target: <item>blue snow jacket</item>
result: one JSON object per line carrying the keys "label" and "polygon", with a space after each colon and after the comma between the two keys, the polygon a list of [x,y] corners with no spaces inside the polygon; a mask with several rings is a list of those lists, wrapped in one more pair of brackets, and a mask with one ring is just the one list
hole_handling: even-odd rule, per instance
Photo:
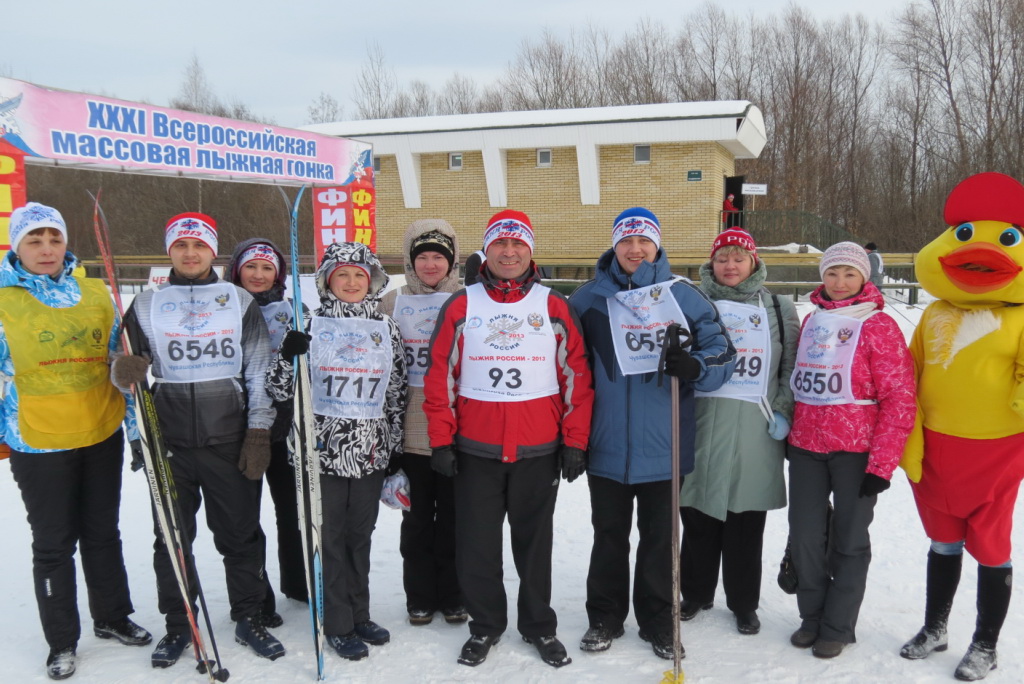
{"label": "blue snow jacket", "polygon": [[[593,373],[595,397],[590,439],[588,473],[626,484],[637,484],[671,479],[671,378],[665,376],[660,383],[657,372],[623,376],[616,358],[610,328],[607,299],[620,291],[673,280],[666,253],[659,249],[655,262],[643,262],[631,277],[621,270],[613,250],[608,250],[598,259],[596,277],[581,286],[569,299],[570,306],[579,318]],[[720,387],[733,373],[736,353],[712,301],[690,282],[679,280],[670,289],[685,317],[694,339],[689,353],[700,362],[702,372],[696,382],[680,381],[680,471],[683,476],[693,471],[695,444],[695,390],[711,391]]]}

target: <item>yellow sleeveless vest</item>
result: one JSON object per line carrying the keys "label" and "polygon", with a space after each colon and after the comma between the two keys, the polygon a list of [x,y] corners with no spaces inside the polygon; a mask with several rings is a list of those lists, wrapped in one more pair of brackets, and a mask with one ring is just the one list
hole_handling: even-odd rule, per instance
{"label": "yellow sleeveless vest", "polygon": [[115,318],[109,292],[101,280],[78,279],[82,297],[78,304],[69,308],[53,308],[40,302],[22,287],[0,287],[0,319],[3,323],[15,371],[14,382],[18,392],[18,421],[23,441],[32,448],[65,450],[93,445],[115,433],[125,414],[125,399],[109,380],[108,350],[109,334]]}

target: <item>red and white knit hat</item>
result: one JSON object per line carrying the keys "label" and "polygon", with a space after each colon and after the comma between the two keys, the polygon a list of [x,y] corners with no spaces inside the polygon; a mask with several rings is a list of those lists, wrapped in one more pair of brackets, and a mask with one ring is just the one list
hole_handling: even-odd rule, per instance
{"label": "red and white knit hat", "polygon": [[506,210],[496,214],[491,218],[485,231],[483,242],[483,249],[485,253],[490,245],[497,240],[506,239],[513,239],[521,241],[529,247],[532,255],[534,248],[534,234],[529,217],[523,212],[511,210]]}
{"label": "red and white knit hat", "polygon": [[168,252],[173,244],[180,239],[190,238],[199,240],[208,246],[216,257],[218,250],[218,238],[215,220],[207,215],[200,213],[190,212],[180,214],[173,217],[168,221],[165,231],[165,247]]}
{"label": "red and white knit hat", "polygon": [[755,265],[757,261],[757,250],[755,242],[752,236],[746,231],[739,228],[730,228],[717,236],[713,243],[710,255],[708,260],[713,260],[717,251],[724,247],[731,246],[737,246],[749,252],[754,256]]}

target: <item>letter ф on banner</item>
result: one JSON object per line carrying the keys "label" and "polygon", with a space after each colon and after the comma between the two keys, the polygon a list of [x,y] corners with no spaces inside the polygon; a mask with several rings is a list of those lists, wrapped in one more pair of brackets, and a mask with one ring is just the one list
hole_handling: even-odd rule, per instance
{"label": "letter \u0444 on banner", "polygon": [[0,140],[0,251],[5,252],[11,247],[4,243],[8,236],[9,220],[14,209],[26,205],[26,188],[24,155],[22,151],[5,141]]}
{"label": "letter \u0444 on banner", "polygon": [[316,259],[319,264],[328,245],[338,242],[359,242],[368,246],[370,250],[376,253],[375,199],[375,190],[371,177],[359,179],[347,185],[328,187],[316,187],[313,191],[314,242],[316,250]]}

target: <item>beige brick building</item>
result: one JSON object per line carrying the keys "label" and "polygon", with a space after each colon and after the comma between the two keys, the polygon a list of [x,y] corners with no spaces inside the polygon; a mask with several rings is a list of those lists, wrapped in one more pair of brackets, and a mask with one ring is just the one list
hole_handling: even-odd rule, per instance
{"label": "beige brick building", "polygon": [[414,219],[439,217],[448,220],[458,231],[464,257],[479,246],[487,218],[506,207],[529,214],[537,237],[536,260],[547,265],[593,259],[608,246],[612,221],[620,211],[631,206],[646,206],[658,216],[663,229],[663,246],[669,251],[705,249],[718,231],[721,206],[726,190],[740,194],[734,170],[735,159],[757,158],[766,142],[762,113],[747,100],[496,113],[329,123],[307,127],[315,132],[355,139],[373,144],[376,171],[378,250],[383,257],[399,257],[404,229]]}

